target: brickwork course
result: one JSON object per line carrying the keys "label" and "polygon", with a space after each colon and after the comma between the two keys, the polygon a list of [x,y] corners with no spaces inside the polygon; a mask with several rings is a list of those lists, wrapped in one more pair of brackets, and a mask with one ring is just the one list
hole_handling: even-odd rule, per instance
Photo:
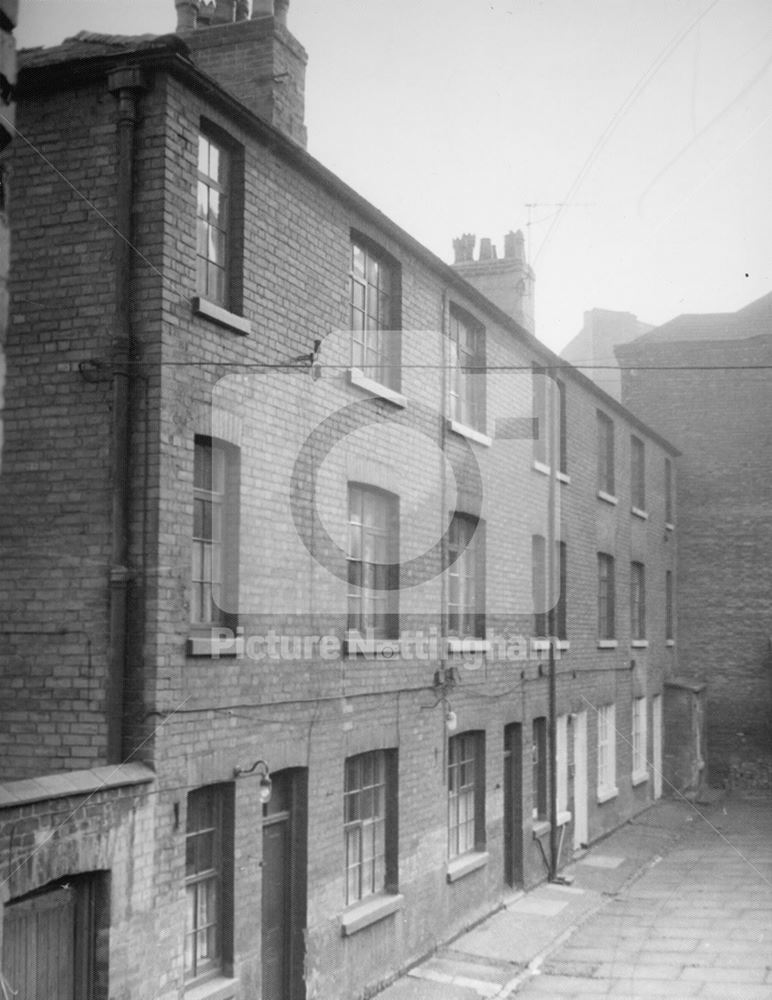
{"label": "brickwork course", "polygon": [[769,788],[772,763],[772,701],[769,615],[770,569],[767,554],[772,543],[772,512],[769,505],[772,411],[772,295],[768,295],[731,314],[686,314],[617,349],[622,370],[623,402],[679,446],[677,517],[679,552],[677,606],[680,647],[679,668],[685,676],[707,684],[707,759],[711,782],[750,788]]}
{"label": "brickwork course", "polygon": [[[2,660],[0,830],[5,916],[18,929],[26,905],[70,886],[95,911],[95,998],[243,1000],[268,990],[261,907],[269,878],[262,859],[273,814],[262,815],[259,772],[236,776],[261,759],[272,771],[276,809],[285,795],[296,824],[291,843],[305,901],[291,947],[302,952],[303,996],[347,1000],[363,997],[497,906],[515,886],[532,887],[546,878],[550,822],[532,815],[539,772],[532,764],[532,721],[549,716],[547,643],[533,644],[532,535],[547,535],[550,480],[558,499],[555,529],[567,552],[566,639],[557,653],[555,711],[566,727],[558,864],[651,805],[660,792],[655,705],[677,667],[678,648],[666,633],[665,574],[676,574],[677,533],[665,523],[665,462],[678,458],[673,446],[572,368],[561,368],[566,413],[563,468],[535,460],[533,388],[560,361],[509,316],[310,157],[299,124],[305,56],[278,14],[246,18],[244,3],[212,7],[236,18],[157,39],[80,34],[56,48],[25,53],[20,76],[19,125],[33,143],[14,150],[12,297],[0,505]],[[400,496],[401,633],[442,633],[449,580],[436,544],[453,509],[476,515],[484,526],[486,638],[468,653],[420,653],[389,641],[365,654],[347,650],[347,487],[352,482]],[[397,759],[398,824],[391,824],[387,849],[396,860],[388,889],[347,907],[343,818],[345,761],[377,750]],[[350,299],[352,241],[379,253],[394,271],[402,332],[401,385],[391,390],[351,368]],[[225,552],[230,570],[220,627],[191,626],[195,440],[219,442],[227,456]],[[186,978],[185,936],[191,895],[186,843],[196,791],[208,787],[221,805],[220,958],[202,977]],[[231,277],[227,307],[207,300],[197,282],[196,186],[200,134],[231,152]],[[487,424],[480,429],[449,425],[445,405],[450,315],[485,333]],[[451,733],[475,733],[477,752],[474,849],[448,860],[448,754]],[[291,85],[275,100],[243,94],[235,53],[244,45],[260,66],[286,67]],[[598,645],[598,551],[615,558],[615,638]],[[615,493],[598,496],[598,411],[613,421],[615,448]],[[631,563],[645,565],[646,638],[631,632]],[[600,790],[598,706],[613,706],[616,720],[604,746],[617,763]],[[634,512],[630,476],[633,435],[646,450],[645,508]],[[577,798],[579,720],[586,721],[586,794]],[[633,699],[645,699],[637,770],[634,774]],[[284,656],[272,659],[265,640],[271,632],[288,640]],[[327,636],[337,653],[325,655],[308,637]],[[585,805],[587,830],[579,837],[576,817]]]}

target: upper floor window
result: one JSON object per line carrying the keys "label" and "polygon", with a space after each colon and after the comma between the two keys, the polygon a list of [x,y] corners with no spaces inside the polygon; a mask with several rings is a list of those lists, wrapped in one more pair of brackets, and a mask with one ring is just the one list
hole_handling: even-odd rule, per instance
{"label": "upper floor window", "polygon": [[452,354],[450,376],[450,414],[452,419],[466,426],[484,433],[486,429],[485,359],[485,332],[483,327],[456,307],[450,307],[450,337]]}
{"label": "upper floor window", "polygon": [[396,789],[396,751],[377,750],[348,758],[345,763],[344,806],[344,833],[346,868],[346,906],[368,896],[385,890],[395,892],[397,888]]}
{"label": "upper floor window", "polygon": [[645,455],[644,442],[635,436],[631,436],[631,497],[632,507],[644,512],[646,503],[645,488]]}
{"label": "upper floor window", "polygon": [[394,390],[400,390],[400,354],[399,333],[400,295],[398,267],[387,257],[362,241],[354,239],[351,244],[350,295],[350,323],[352,334],[352,366],[361,370],[365,376]]}
{"label": "upper floor window", "polygon": [[230,931],[232,904],[232,824],[233,790],[231,785],[211,785],[189,792],[187,799],[186,851],[185,887],[187,902],[187,916],[184,955],[185,976],[190,980],[222,970],[231,959]]}
{"label": "upper floor window", "polygon": [[484,613],[485,591],[484,585],[485,573],[484,524],[477,519],[457,512],[453,517],[449,530],[448,553],[449,557],[447,627],[449,636],[485,638],[485,617]]}
{"label": "upper floor window", "polygon": [[197,230],[197,288],[200,296],[224,308],[231,308],[230,294],[231,244],[231,157],[228,149],[202,132],[198,139]]}
{"label": "upper floor window", "polygon": [[485,783],[484,760],[484,734],[477,732],[468,732],[451,737],[448,742],[448,855],[451,859],[470,851],[485,849]]}
{"label": "upper floor window", "polygon": [[665,576],[665,634],[666,640],[674,640],[674,603],[673,580],[673,571],[667,570]]}
{"label": "upper floor window", "polygon": [[399,505],[397,496],[363,485],[349,484],[348,577],[348,628],[377,639],[396,638],[398,634],[399,536]]}
{"label": "upper floor window", "polygon": [[236,451],[208,438],[198,437],[195,442],[194,454],[191,622],[196,625],[223,625],[235,588],[237,541],[235,537],[237,530],[236,510],[238,490],[237,481],[238,475]]}
{"label": "upper floor window", "polygon": [[549,374],[548,370],[534,365],[532,372],[532,384],[534,435],[533,461],[552,467],[552,451],[557,455],[556,471],[564,475],[568,473],[567,448],[567,419],[565,383]]}
{"label": "upper floor window", "polygon": [[665,502],[665,520],[666,524],[673,524],[674,520],[672,462],[667,456],[664,460],[664,480]]}
{"label": "upper floor window", "polygon": [[630,596],[631,618],[631,639],[636,640],[644,640],[646,633],[645,571],[644,565],[638,562],[631,562]]}
{"label": "upper floor window", "polygon": [[598,410],[597,415],[598,449],[598,490],[610,496],[615,496],[615,459],[614,436],[614,425],[612,420],[604,413]]}
{"label": "upper floor window", "polygon": [[615,586],[614,557],[604,553],[598,553],[598,635],[600,640],[610,640],[615,638]]}

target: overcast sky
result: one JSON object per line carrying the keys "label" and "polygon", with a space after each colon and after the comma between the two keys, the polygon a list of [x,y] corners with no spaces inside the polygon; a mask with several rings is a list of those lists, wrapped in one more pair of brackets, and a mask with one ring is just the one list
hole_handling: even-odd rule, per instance
{"label": "overcast sky", "polygon": [[[492,238],[503,252],[503,234],[511,228],[526,231],[536,278],[536,334],[557,351],[581,328],[584,310],[597,307],[630,311],[649,323],[661,323],[681,312],[732,311],[772,290],[772,4],[767,0],[291,0],[288,26],[308,50],[307,113],[310,152],[442,258],[451,261],[453,237],[467,231]],[[51,45],[82,29],[120,33],[169,32],[177,23],[172,0],[21,0],[18,46]]]}

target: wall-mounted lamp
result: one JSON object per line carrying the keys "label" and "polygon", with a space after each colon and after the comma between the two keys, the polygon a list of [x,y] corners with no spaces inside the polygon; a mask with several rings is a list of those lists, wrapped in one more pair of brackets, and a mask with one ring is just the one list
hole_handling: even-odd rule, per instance
{"label": "wall-mounted lamp", "polygon": [[457,729],[458,722],[456,713],[451,709],[449,704],[447,703],[445,719],[446,727],[449,732],[453,732]]}
{"label": "wall-mounted lamp", "polygon": [[259,759],[252,764],[249,768],[244,768],[239,765],[235,765],[233,773],[235,778],[252,774],[256,772],[260,775],[260,800],[262,804],[267,804],[271,798],[272,784],[269,768],[265,760]]}

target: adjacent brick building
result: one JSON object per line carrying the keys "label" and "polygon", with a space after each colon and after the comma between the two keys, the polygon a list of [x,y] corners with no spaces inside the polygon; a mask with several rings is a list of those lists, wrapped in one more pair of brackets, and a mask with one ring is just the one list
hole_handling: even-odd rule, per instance
{"label": "adjacent brick building", "polygon": [[[551,867],[629,818],[660,794],[663,679],[674,671],[674,617],[665,600],[675,586],[674,447],[545,347],[454,269],[444,264],[304,152],[302,102],[305,55],[285,25],[285,10],[180,0],[178,34],[155,39],[79,34],[56,48],[25,53],[20,79],[20,120],[34,144],[15,151],[13,307],[7,347],[6,442],[0,500],[3,777],[0,787],[4,976],[32,993],[31,952],[64,983],[60,996],[216,1000],[361,997]],[[551,705],[549,633],[557,656]]]}
{"label": "adjacent brick building", "polygon": [[767,295],[732,314],[684,314],[615,350],[622,367],[623,402],[667,435],[681,450],[676,518],[679,540],[679,573],[677,591],[681,671],[686,679],[707,684],[707,762],[712,781],[769,789],[772,758],[772,671],[770,616],[772,521],[769,475],[772,458],[772,295]]}

